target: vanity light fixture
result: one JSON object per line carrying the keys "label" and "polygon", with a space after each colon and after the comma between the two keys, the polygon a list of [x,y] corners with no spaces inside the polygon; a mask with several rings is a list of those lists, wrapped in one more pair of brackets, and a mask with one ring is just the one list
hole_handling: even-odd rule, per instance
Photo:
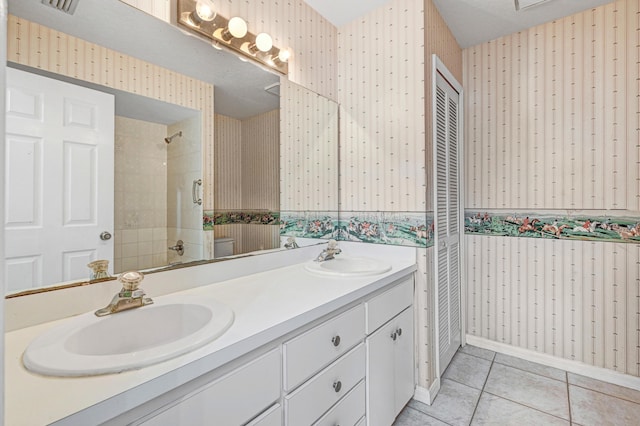
{"label": "vanity light fixture", "polygon": [[278,55],[273,56],[272,59],[274,62],[278,61],[283,62],[287,62],[291,55],[291,51],[287,48],[283,48],[279,50]]}
{"label": "vanity light fixture", "polygon": [[246,36],[248,30],[247,23],[240,17],[234,17],[230,19],[226,29],[221,32],[221,38],[225,41],[229,42],[232,38],[236,38],[240,39]]}
{"label": "vanity light fixture", "polygon": [[271,36],[264,32],[257,35],[255,39],[255,42],[248,45],[248,50],[255,55],[258,51],[266,53],[270,51],[273,46],[273,42]]}
{"label": "vanity light fixture", "polygon": [[287,75],[288,71],[288,60],[292,52],[287,48],[280,49],[273,46],[273,40],[271,36],[264,32],[255,35],[248,31],[248,24],[243,18],[236,16],[228,19],[216,13],[212,0],[177,0],[177,22],[179,27],[206,39],[217,48],[230,49],[244,58],[248,58],[282,74]]}
{"label": "vanity light fixture", "polygon": [[217,14],[215,10],[214,4],[212,0],[197,0],[195,5],[195,9],[190,13],[187,19],[192,26],[196,27],[200,26],[204,22],[212,22],[215,18]]}

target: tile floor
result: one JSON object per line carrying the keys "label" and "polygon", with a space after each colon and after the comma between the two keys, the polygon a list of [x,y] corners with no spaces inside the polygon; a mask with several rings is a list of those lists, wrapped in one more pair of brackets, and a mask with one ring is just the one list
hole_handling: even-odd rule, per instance
{"label": "tile floor", "polygon": [[640,392],[505,355],[468,345],[458,351],[443,376],[439,393],[431,407],[412,399],[395,421],[394,426],[461,425],[562,425],[602,426],[607,425],[640,425]]}

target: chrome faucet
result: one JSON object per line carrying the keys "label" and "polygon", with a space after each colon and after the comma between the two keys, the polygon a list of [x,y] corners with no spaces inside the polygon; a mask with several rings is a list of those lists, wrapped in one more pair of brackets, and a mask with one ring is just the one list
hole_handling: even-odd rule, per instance
{"label": "chrome faucet", "polygon": [[299,248],[299,246],[295,240],[295,238],[294,237],[290,237],[287,239],[287,243],[284,244],[284,247],[287,249]]}
{"label": "chrome faucet", "polygon": [[153,300],[146,297],[144,291],[138,287],[140,282],[144,279],[144,275],[140,272],[134,271],[130,271],[121,274],[118,278],[123,286],[119,293],[115,295],[110,303],[105,307],[95,311],[95,315],[100,317],[130,309],[152,304]]}
{"label": "chrome faucet", "polygon": [[341,253],[341,249],[337,248],[337,241],[332,239],[327,243],[327,248],[322,251],[315,260],[317,262],[321,262],[334,259],[336,255]]}

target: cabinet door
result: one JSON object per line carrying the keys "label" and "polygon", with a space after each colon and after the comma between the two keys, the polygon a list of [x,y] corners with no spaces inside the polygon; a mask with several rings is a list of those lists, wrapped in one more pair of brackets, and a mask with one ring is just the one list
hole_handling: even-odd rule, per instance
{"label": "cabinet door", "polygon": [[397,336],[394,347],[394,359],[395,365],[394,369],[395,399],[394,419],[414,394],[415,390],[414,341],[414,332],[413,327],[414,321],[413,306],[404,311],[397,317],[391,321],[395,326]]}
{"label": "cabinet door", "polygon": [[395,343],[392,336],[397,326],[392,322],[388,322],[367,338],[366,344],[367,354],[367,372],[366,415],[368,426],[388,426],[392,424],[395,417],[395,400],[394,393]]}
{"label": "cabinet door", "polygon": [[366,347],[367,351],[367,408],[366,417],[368,426],[390,426],[404,406],[414,394],[414,358],[413,335],[413,307],[409,307],[397,316],[385,324],[367,339]]}
{"label": "cabinet door", "polygon": [[173,403],[135,424],[147,426],[166,426],[187,425],[191,426],[208,425],[217,425],[234,426],[244,424],[264,410],[280,397],[281,358],[279,349],[275,349],[255,360],[235,370],[219,379],[188,395],[182,397]]}

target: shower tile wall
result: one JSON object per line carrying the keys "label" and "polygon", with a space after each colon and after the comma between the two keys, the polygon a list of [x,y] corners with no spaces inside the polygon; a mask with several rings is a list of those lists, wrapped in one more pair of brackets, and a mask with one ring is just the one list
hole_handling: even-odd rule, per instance
{"label": "shower tile wall", "polygon": [[[640,0],[620,0],[464,50],[466,139],[466,174],[465,207],[477,212],[493,211],[505,216],[520,217],[549,209],[589,217],[606,216],[614,222],[622,217],[640,218],[640,67]],[[466,235],[467,332],[474,336],[640,377],[640,245],[629,242],[580,241],[580,236],[564,235],[568,240]]]}
{"label": "shower tile wall", "polygon": [[115,185],[114,189],[115,205],[114,264],[112,270],[116,273],[132,269],[143,269],[167,264],[167,237],[166,233],[167,219],[166,213],[167,209],[167,148],[164,138],[167,134],[167,126],[123,117],[116,116],[115,125]]}
{"label": "shower tile wall", "polygon": [[[193,202],[192,195],[193,180],[202,179],[202,147],[200,138],[201,130],[201,121],[199,116],[169,125],[167,135],[173,135],[181,131],[183,136],[174,138],[171,144],[165,145],[167,152],[167,230],[168,246],[163,248],[168,255],[168,263],[198,261],[204,257],[202,219],[203,207]],[[174,251],[168,251],[166,247],[175,245],[179,239],[184,242],[185,251],[182,257]],[[199,195],[202,199],[202,187],[198,187]]]}

